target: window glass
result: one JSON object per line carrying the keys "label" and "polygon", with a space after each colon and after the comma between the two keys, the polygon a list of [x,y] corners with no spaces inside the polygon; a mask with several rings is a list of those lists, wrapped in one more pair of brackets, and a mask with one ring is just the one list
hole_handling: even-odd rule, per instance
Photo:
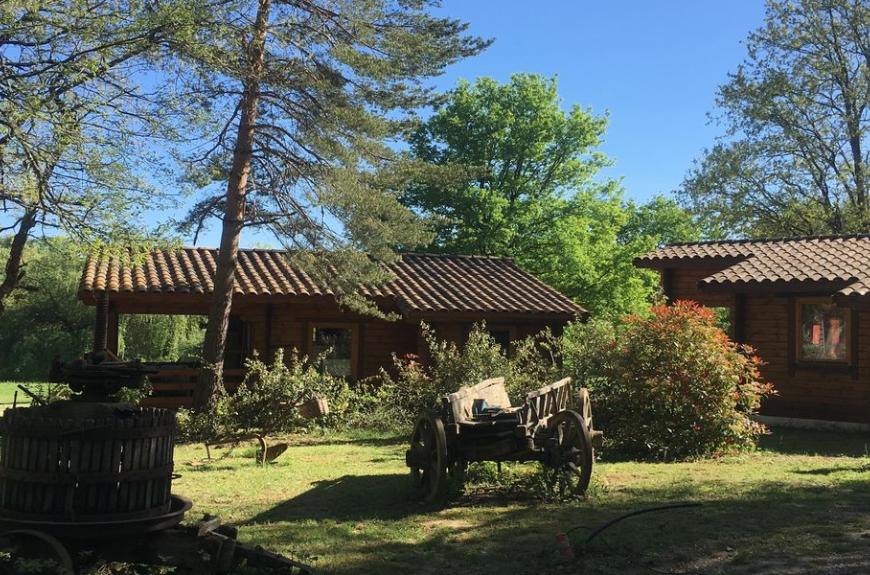
{"label": "window glass", "polygon": [[510,330],[504,329],[505,330],[496,329],[492,330],[489,330],[489,335],[500,347],[503,355],[508,356],[510,352],[510,345],[511,341]]}
{"label": "window glass", "polygon": [[323,362],[324,369],[331,375],[342,377],[352,377],[352,355],[353,333],[351,328],[329,327],[315,327],[313,337],[313,356],[319,357],[326,353]]}
{"label": "window glass", "polygon": [[803,303],[799,306],[800,313],[799,353],[802,360],[816,361],[848,361],[848,309],[840,308],[833,304],[823,303]]}

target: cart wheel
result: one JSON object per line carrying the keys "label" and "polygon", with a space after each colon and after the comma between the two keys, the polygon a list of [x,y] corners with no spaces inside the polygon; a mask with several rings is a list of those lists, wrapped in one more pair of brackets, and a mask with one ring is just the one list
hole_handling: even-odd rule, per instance
{"label": "cart wheel", "polygon": [[571,410],[564,410],[553,416],[548,424],[548,430],[550,442],[548,458],[545,462],[547,481],[551,489],[557,490],[560,496],[568,495],[583,495],[587,490],[591,477],[594,455],[590,432],[581,414]]}
{"label": "cart wheel", "polygon": [[579,396],[578,405],[578,412],[585,421],[587,429],[591,432],[594,428],[592,414],[591,398],[587,388],[580,388],[578,395]]}
{"label": "cart wheel", "polygon": [[412,478],[425,501],[430,502],[436,501],[445,495],[449,481],[447,457],[446,436],[443,424],[440,418],[429,415],[422,415],[418,420],[412,436],[411,446],[407,458],[411,471]]}
{"label": "cart wheel", "polygon": [[20,559],[35,560],[47,563],[44,571],[26,571],[30,573],[49,573],[61,575],[73,575],[77,572],[72,558],[69,552],[61,542],[51,535],[42,531],[30,530],[15,530],[0,534],[0,550],[11,552],[13,557]]}

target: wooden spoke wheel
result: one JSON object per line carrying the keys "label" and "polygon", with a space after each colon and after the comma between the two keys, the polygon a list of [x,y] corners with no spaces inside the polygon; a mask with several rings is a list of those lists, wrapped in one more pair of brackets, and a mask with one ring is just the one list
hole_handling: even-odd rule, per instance
{"label": "wooden spoke wheel", "polygon": [[60,541],[50,534],[35,530],[14,530],[0,534],[0,551],[10,552],[16,558],[42,562],[45,566],[45,571],[34,571],[34,573],[55,573],[59,575],[74,575],[77,571],[70,553]]}
{"label": "wooden spoke wheel", "polygon": [[548,486],[561,496],[570,495],[583,495],[589,486],[594,458],[591,433],[583,417],[577,412],[570,410],[564,410],[553,416],[548,424],[547,430],[548,434],[547,456],[544,462]]}
{"label": "wooden spoke wheel", "polygon": [[591,432],[594,428],[593,424],[591,400],[590,395],[586,387],[580,389],[578,396],[578,412],[585,422],[587,429]]}
{"label": "wooden spoke wheel", "polygon": [[412,436],[411,446],[406,455],[406,461],[411,469],[411,475],[415,485],[425,501],[432,502],[442,498],[446,493],[449,482],[447,448],[446,436],[442,419],[427,414],[421,416],[418,420]]}

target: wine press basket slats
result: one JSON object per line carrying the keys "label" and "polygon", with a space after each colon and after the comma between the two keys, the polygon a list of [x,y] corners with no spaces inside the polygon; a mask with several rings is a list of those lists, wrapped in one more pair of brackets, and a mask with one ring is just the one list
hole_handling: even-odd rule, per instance
{"label": "wine press basket slats", "polygon": [[6,410],[0,419],[0,507],[5,516],[25,515],[29,517],[40,516],[47,520],[85,521],[109,515],[116,519],[146,517],[165,513],[169,510],[175,428],[174,413],[149,407],[136,409],[120,416],[78,419],[46,415],[47,409],[22,408]]}

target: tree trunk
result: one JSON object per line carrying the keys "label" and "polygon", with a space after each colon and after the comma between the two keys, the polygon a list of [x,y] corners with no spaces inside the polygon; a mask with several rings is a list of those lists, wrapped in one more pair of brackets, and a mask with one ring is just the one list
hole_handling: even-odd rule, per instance
{"label": "tree trunk", "polygon": [[262,77],[267,26],[271,0],[259,0],[259,4],[252,39],[248,49],[249,74],[245,80],[244,92],[241,104],[241,114],[226,195],[221,238],[214,282],[214,289],[203,347],[203,368],[194,392],[193,407],[199,411],[208,409],[216,395],[222,388],[223,363],[227,331],[232,303],[238,254],[239,240],[245,216],[245,199],[253,152],[255,128],[258,110],[260,81]]}
{"label": "tree trunk", "polygon": [[11,244],[9,253],[5,267],[5,274],[3,280],[0,284],[0,313],[4,312],[6,299],[17,287],[24,274],[22,268],[23,253],[30,232],[35,226],[37,222],[37,208],[27,208],[19,223],[18,229],[14,235]]}

